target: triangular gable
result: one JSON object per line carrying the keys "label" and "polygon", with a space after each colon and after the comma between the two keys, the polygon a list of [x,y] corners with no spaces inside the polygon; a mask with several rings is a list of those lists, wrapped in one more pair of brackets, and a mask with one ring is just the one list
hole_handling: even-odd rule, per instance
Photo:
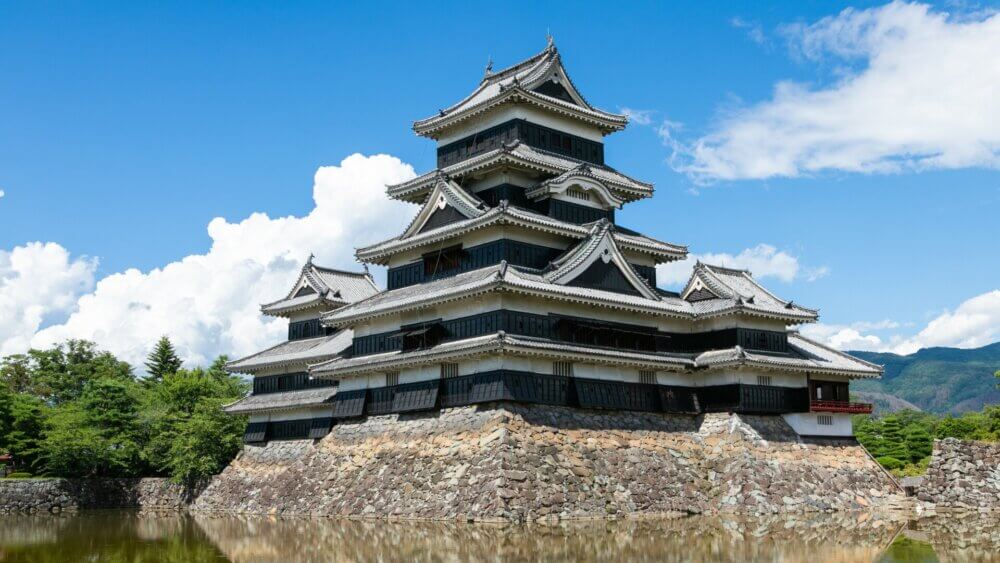
{"label": "triangular gable", "polygon": [[296,291],[293,297],[300,297],[317,293],[315,289],[309,285],[305,285]]}
{"label": "triangular gable", "polygon": [[660,300],[660,295],[639,276],[623,256],[612,235],[612,226],[608,221],[603,221],[595,227],[590,237],[581,243],[574,249],[553,262],[554,269],[544,275],[547,281],[562,285],[571,285],[638,295],[653,300]]}
{"label": "triangular gable", "polygon": [[736,298],[740,295],[711,272],[711,267],[698,261],[695,265],[690,278],[681,294],[681,298],[690,301],[699,301],[713,298],[728,299]]}
{"label": "triangular gable", "polygon": [[485,203],[471,195],[448,178],[440,176],[424,205],[400,238],[407,238],[416,234],[457,221],[479,217],[485,213]]}

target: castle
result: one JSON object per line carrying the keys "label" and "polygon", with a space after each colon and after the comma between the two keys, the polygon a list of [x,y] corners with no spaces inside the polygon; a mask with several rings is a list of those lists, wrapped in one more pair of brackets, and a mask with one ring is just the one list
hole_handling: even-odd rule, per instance
{"label": "castle", "polygon": [[794,327],[817,320],[818,312],[777,296],[760,285],[748,271],[698,263],[682,292],[658,289],[656,266],[687,257],[687,246],[657,240],[619,225],[615,213],[626,204],[653,196],[653,186],[616,170],[604,161],[604,137],[626,128],[628,118],[592,107],[571,80],[551,39],[543,52],[497,73],[488,68],[477,88],[463,100],[413,124],[414,132],[437,142],[437,169],[387,189],[389,197],[417,204],[420,210],[399,236],[356,250],[361,263],[388,267],[387,290],[380,291],[369,274],[325,269],[308,261],[285,298],[262,306],[262,313],[289,318],[288,341],[228,365],[229,371],[253,375],[253,393],[225,408],[229,413],[249,415],[246,443],[325,437],[334,425],[371,416],[438,410],[501,401],[594,410],[685,414],[722,413],[780,416],[800,437],[851,438],[851,414],[871,412],[871,406],[849,401],[851,379],[880,377],[881,368],[804,337]]}

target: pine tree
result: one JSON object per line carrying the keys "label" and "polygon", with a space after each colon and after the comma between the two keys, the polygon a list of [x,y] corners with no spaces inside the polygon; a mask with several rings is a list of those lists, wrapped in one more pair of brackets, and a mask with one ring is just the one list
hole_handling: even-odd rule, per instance
{"label": "pine tree", "polygon": [[891,416],[883,419],[882,432],[882,438],[883,442],[882,455],[894,458],[902,462],[904,462],[910,458],[903,432],[902,425],[897,417]]}
{"label": "pine tree", "polygon": [[910,461],[917,463],[922,459],[931,455],[933,448],[933,442],[931,437],[927,430],[919,426],[912,426],[907,428],[906,437],[906,443],[910,456]]}
{"label": "pine tree", "polygon": [[157,342],[153,350],[149,355],[145,364],[149,375],[149,379],[153,381],[161,381],[164,376],[176,373],[181,368],[182,362],[178,357],[172,344],[166,336],[162,336]]}

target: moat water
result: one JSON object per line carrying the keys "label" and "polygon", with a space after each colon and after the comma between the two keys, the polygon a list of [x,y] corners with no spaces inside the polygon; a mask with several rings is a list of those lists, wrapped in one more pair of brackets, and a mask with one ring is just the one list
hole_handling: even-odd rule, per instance
{"label": "moat water", "polygon": [[368,521],[320,519],[216,516],[118,511],[90,511],[77,514],[33,516],[0,516],[0,561],[202,562],[391,561],[423,562],[502,561],[720,561],[827,562],[879,561],[883,562],[1000,561],[1000,516],[949,515],[910,520],[899,516],[866,514],[754,519],[734,519],[703,516],[668,519],[588,522],[522,526],[477,524]]}

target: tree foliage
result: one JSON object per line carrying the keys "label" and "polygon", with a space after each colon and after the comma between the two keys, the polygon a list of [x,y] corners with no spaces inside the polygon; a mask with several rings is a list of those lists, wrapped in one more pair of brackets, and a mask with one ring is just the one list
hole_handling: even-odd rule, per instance
{"label": "tree foliage", "polygon": [[181,368],[182,363],[168,337],[163,335],[155,345],[153,350],[149,355],[145,364],[148,374],[150,380],[155,382],[161,380],[168,375],[175,373]]}
{"label": "tree foliage", "polygon": [[944,417],[920,411],[904,410],[882,418],[861,415],[854,417],[854,433],[859,442],[884,466],[900,476],[923,474],[932,454],[934,439],[955,438],[970,440],[1000,441],[1000,406],[987,406],[980,412],[969,412],[957,417],[949,415]]}
{"label": "tree foliage", "polygon": [[207,369],[184,370],[165,337],[155,347],[149,363],[160,369],[159,376],[138,381],[129,365],[87,341],[71,340],[55,347],[0,359],[0,450],[11,452],[18,467],[53,476],[92,477],[170,476],[179,481],[196,481],[221,470],[240,449],[245,418],[226,416],[219,407],[244,395],[248,386],[239,378],[224,372],[225,357],[220,357]]}

